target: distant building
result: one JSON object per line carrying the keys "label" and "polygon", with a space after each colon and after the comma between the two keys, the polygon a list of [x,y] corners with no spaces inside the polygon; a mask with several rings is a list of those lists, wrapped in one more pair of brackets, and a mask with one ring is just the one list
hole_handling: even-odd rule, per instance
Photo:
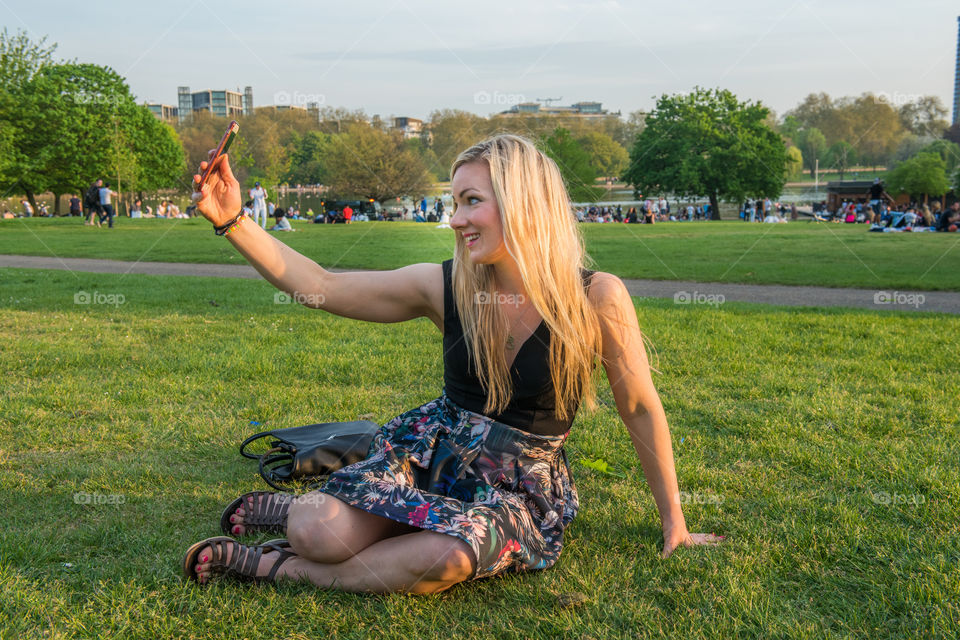
{"label": "distant building", "polygon": [[253,109],[252,105],[253,101],[252,88],[248,86],[242,95],[239,91],[221,90],[206,90],[195,92],[191,92],[188,86],[179,86],[178,91],[178,117],[181,122],[191,117],[194,112],[206,111],[215,116],[232,118],[242,115],[249,115]]}
{"label": "distant building", "polygon": [[960,16],[958,16],[958,33],[957,54],[955,76],[954,104],[953,109],[953,118],[952,123],[955,124],[960,123]]}
{"label": "distant building", "polygon": [[178,118],[178,108],[174,106],[158,103],[148,103],[146,105],[153,115],[158,119],[165,122],[172,122]]}
{"label": "distant building", "polygon": [[423,121],[419,119],[408,117],[394,117],[393,128],[401,131],[404,138],[420,138],[423,133]]}
{"label": "distant building", "polygon": [[610,112],[602,108],[602,103],[590,101],[581,101],[568,106],[554,106],[544,105],[539,102],[525,102],[514,105],[509,109],[498,114],[507,116],[528,115],[555,116],[573,116],[590,118],[616,116],[620,117],[620,112]]}

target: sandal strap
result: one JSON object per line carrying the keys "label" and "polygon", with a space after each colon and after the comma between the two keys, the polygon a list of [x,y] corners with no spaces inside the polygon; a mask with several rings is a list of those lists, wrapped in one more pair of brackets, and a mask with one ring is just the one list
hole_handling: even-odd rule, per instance
{"label": "sandal strap", "polygon": [[[243,495],[243,505],[247,506],[247,500],[252,497],[254,505],[252,513],[244,516],[244,526],[275,528],[286,529],[289,508],[293,498],[290,494],[260,491],[256,491]],[[259,506],[256,504],[259,497]]]}
{"label": "sandal strap", "polygon": [[[296,554],[287,550],[284,546],[274,543],[252,546],[242,544],[237,541],[221,539],[213,542],[213,563],[221,565],[224,574],[244,580],[263,581],[274,581],[276,574],[283,563]],[[265,578],[257,576],[257,570],[265,550],[278,552],[279,556]],[[229,563],[223,560],[229,555]]]}

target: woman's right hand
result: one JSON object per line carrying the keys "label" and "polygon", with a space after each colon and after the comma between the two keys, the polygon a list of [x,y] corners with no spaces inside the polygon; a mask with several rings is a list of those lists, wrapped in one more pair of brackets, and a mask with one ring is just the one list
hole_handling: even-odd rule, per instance
{"label": "woman's right hand", "polygon": [[[216,159],[206,182],[200,191],[193,194],[193,198],[201,214],[216,226],[222,226],[235,218],[241,212],[241,196],[239,184],[232,172],[228,160],[228,156],[224,154]],[[200,181],[200,174],[194,174],[194,189]],[[200,164],[201,174],[206,168],[209,162],[205,161]]]}

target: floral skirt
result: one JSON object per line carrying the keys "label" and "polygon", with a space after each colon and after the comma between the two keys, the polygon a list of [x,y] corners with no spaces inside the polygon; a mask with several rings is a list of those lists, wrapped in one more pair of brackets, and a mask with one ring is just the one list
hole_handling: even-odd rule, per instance
{"label": "floral skirt", "polygon": [[456,406],[446,395],[404,413],[382,426],[375,436],[367,459],[333,472],[321,491],[364,511],[410,525],[459,538],[470,546],[477,560],[473,580],[501,573],[548,568],[555,563],[561,553],[564,529],[574,518],[578,509],[578,497],[563,447],[567,435],[547,436],[529,433]]}

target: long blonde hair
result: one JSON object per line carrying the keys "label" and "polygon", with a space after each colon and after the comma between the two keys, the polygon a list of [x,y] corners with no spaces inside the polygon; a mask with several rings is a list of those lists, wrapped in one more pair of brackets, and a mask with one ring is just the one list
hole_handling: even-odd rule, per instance
{"label": "long blonde hair", "polygon": [[[601,339],[597,315],[587,298],[581,273],[586,258],[583,243],[564,182],[555,163],[525,137],[502,133],[481,142],[460,153],[451,167],[451,177],[464,163],[487,162],[500,213],[506,250],[518,265],[526,293],[550,330],[549,360],[557,420],[570,420],[582,399],[588,409],[596,408],[595,363],[601,356]],[[504,355],[509,327],[494,290],[494,266],[471,263],[462,235],[457,234],[452,273],[454,298],[477,375],[487,394],[484,414],[500,413],[507,407],[513,392],[509,369]]]}

